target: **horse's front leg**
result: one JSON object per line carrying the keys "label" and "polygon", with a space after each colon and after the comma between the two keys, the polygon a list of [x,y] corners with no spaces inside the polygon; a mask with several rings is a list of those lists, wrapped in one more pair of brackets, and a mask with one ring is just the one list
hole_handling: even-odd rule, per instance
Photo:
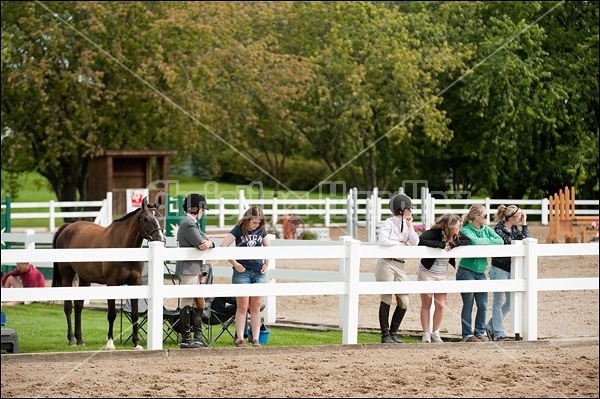
{"label": "horse's front leg", "polygon": [[114,350],[115,348],[113,340],[113,330],[114,322],[116,319],[116,308],[114,299],[108,299],[107,301],[108,307],[108,311],[107,318],[109,326],[108,329],[106,349],[109,350]]}
{"label": "horse's front leg", "polygon": [[85,345],[82,336],[82,313],[84,302],[83,300],[74,300],[75,318],[75,337],[77,345]]}
{"label": "horse's front leg", "polygon": [[73,332],[71,317],[73,307],[73,303],[71,300],[68,300],[64,301],[64,312],[66,317],[67,323],[67,330],[68,328],[67,336],[69,343],[70,346],[74,346],[78,343],[75,340]]}

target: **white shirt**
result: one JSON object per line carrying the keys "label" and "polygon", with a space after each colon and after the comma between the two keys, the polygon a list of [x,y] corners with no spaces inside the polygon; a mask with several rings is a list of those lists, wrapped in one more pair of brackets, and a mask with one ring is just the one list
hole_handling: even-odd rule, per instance
{"label": "white shirt", "polygon": [[[384,221],[380,229],[378,240],[380,246],[400,246],[400,242],[404,242],[411,246],[415,246],[419,244],[419,239],[418,235],[412,226],[409,227],[406,221],[394,216],[392,216]],[[401,233],[401,227],[403,221],[403,230]]]}

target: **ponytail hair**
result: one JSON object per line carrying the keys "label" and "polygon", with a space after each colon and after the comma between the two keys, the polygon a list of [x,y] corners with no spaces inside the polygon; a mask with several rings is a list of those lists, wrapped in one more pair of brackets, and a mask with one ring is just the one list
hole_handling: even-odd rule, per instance
{"label": "ponytail hair", "polygon": [[479,216],[486,213],[484,212],[486,211],[484,206],[480,204],[475,204],[470,207],[468,213],[463,216],[463,226],[467,225],[466,224],[471,222]]}
{"label": "ponytail hair", "polygon": [[520,208],[518,206],[514,205],[504,206],[506,205],[500,205],[497,212],[494,217],[495,221],[505,221],[509,219],[520,212]]}

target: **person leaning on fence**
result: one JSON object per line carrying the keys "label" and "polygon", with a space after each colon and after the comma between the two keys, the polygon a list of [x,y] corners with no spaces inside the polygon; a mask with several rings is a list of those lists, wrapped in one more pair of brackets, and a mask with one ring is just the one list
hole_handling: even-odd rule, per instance
{"label": "person leaning on fence", "polygon": [[[486,325],[486,317],[488,297],[487,292],[465,293],[464,291],[461,295],[463,303],[461,314],[462,338],[463,342],[488,342],[485,329]],[[487,224],[487,215],[485,207],[479,203],[470,207],[469,211],[463,218],[463,226],[460,232],[470,239],[472,245],[503,245],[502,238],[497,234]],[[458,269],[456,273],[456,280],[486,280],[485,274],[487,266],[487,257],[479,258],[461,258]],[[474,330],[472,324],[472,313],[474,301],[477,307]]]}
{"label": "person leaning on fence", "polygon": [[[1,279],[1,284],[3,288],[41,288],[46,287],[45,279],[42,273],[34,266],[28,262],[17,262],[17,268],[3,275]],[[11,306],[21,304],[24,302],[9,302],[1,304],[4,306]]]}
{"label": "person leaning on fence", "polygon": [[[431,228],[423,232],[419,238],[419,246],[424,246],[444,249],[444,256],[455,247],[466,245],[471,245],[470,239],[460,233],[462,224],[459,216],[452,214],[444,214],[435,223]],[[423,332],[422,343],[443,343],[439,331],[442,321],[447,297],[447,293],[440,293],[430,294],[425,293],[420,294],[421,302],[421,308],[420,315]],[[452,257],[441,257],[439,258],[424,258],[420,260],[417,278],[418,281],[443,281],[447,280],[448,274],[448,263],[456,268],[456,260]],[[433,325],[430,327],[432,299],[434,302]]]}
{"label": "person leaning on fence", "polygon": [[[510,245],[512,240],[522,240],[529,237],[530,233],[527,226],[527,216],[517,205],[500,205],[495,216],[496,225],[493,230],[502,238],[505,245]],[[505,329],[503,325],[503,320],[510,310],[510,292],[493,292],[492,316],[486,326],[486,332],[489,339],[496,341],[503,341],[508,339]],[[490,280],[502,280],[510,278],[511,266],[511,257],[492,257],[489,273]],[[521,230],[519,230],[518,224],[522,224]]]}
{"label": "person leaning on fence", "polygon": [[[250,207],[222,241],[221,247],[228,247],[235,241],[236,247],[251,247],[270,246],[270,241],[266,232],[264,214],[261,208],[257,206]],[[248,347],[243,339],[248,309],[250,312],[250,326],[253,332],[259,332],[261,325],[260,309],[263,296],[238,296],[235,322],[236,334],[235,346],[240,347]],[[239,260],[229,260],[233,267],[232,284],[243,284],[266,283],[266,274],[268,270],[268,259],[241,259]],[[252,341],[252,346],[261,347],[259,337],[255,334]]]}
{"label": "person leaning on fence", "polygon": [[[183,210],[186,216],[181,220],[177,233],[178,246],[182,248],[192,247],[203,251],[215,247],[214,243],[201,231],[197,222],[201,218],[204,211],[208,209],[206,198],[198,194],[190,194],[184,199]],[[204,309],[204,298],[181,298],[180,322],[182,330],[180,348],[202,348],[210,346],[204,340],[202,333],[202,313]],[[176,265],[176,272],[182,285],[191,285],[204,284],[211,265],[205,264],[200,260],[177,260]],[[193,329],[194,339],[190,337]]]}
{"label": "person leaning on fence", "polygon": [[[396,194],[390,199],[389,206],[393,216],[385,220],[380,229],[378,240],[380,246],[418,246],[419,238],[412,225],[412,200],[404,194]],[[389,320],[389,314],[393,294],[382,294],[379,307],[379,321],[381,332],[381,343],[403,343],[396,335],[409,305],[409,294],[394,294],[397,305],[392,316],[390,325]],[[377,261],[374,274],[377,281],[406,281],[405,260],[397,258],[382,258]]]}

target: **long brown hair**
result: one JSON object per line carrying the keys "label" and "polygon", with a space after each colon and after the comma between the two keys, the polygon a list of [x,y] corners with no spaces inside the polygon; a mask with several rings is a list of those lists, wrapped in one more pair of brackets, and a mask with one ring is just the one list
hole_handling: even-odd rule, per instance
{"label": "long brown hair", "polygon": [[265,221],[263,210],[258,206],[252,206],[246,211],[242,217],[235,225],[240,226],[243,235],[247,235],[249,231],[248,226],[249,222],[256,218],[260,219],[259,227],[264,227],[266,222]]}
{"label": "long brown hair", "polygon": [[457,224],[461,225],[461,220],[460,216],[451,213],[447,213],[438,218],[435,223],[431,228],[431,230],[438,229],[442,230],[445,238],[447,242],[454,244],[460,237],[456,234],[451,234],[451,228]]}

